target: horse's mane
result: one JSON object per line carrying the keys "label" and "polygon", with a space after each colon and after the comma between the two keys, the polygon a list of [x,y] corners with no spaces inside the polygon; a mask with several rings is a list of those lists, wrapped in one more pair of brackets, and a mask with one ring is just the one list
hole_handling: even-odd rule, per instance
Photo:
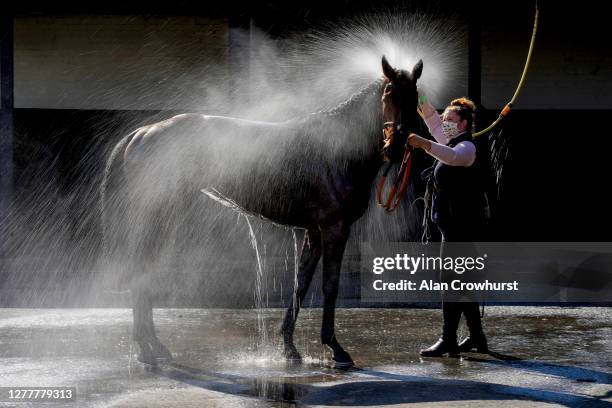
{"label": "horse's mane", "polygon": [[382,79],[378,79],[367,86],[351,95],[347,100],[332,108],[331,109],[318,112],[318,114],[322,115],[333,116],[338,116],[343,114],[347,112],[353,112],[356,105],[361,105],[367,97],[380,92],[382,88]]}
{"label": "horse's mane", "polygon": [[378,79],[351,95],[348,99],[333,107],[328,109],[324,109],[307,115],[307,116],[293,119],[298,122],[307,121],[314,121],[324,119],[330,117],[339,117],[348,114],[353,114],[358,108],[362,107],[365,99],[380,92],[382,88],[382,79]]}
{"label": "horse's mane", "polygon": [[379,80],[374,81],[367,86],[353,94],[345,101],[334,107],[328,110],[320,111],[314,114],[332,116],[336,116],[341,115],[345,113],[354,111],[354,106],[362,104],[364,99],[373,94],[380,92],[382,87],[382,79],[377,79]]}
{"label": "horse's mane", "polygon": [[[289,126],[293,126],[311,133],[314,137],[302,138],[298,140],[312,141],[316,139],[316,143],[331,144],[326,146],[324,151],[328,153],[344,151],[344,158],[354,158],[357,151],[357,156],[362,157],[365,151],[369,151],[378,144],[377,139],[365,136],[372,134],[373,126],[378,130],[379,123],[371,118],[377,117],[375,108],[381,107],[380,97],[382,92],[383,79],[378,79],[360,89],[343,102],[329,109],[322,110],[288,121]],[[355,138],[355,129],[365,137]],[[347,137],[351,138],[343,143],[342,140]],[[345,148],[338,148],[342,145],[351,147]],[[334,130],[331,134],[330,129]]]}

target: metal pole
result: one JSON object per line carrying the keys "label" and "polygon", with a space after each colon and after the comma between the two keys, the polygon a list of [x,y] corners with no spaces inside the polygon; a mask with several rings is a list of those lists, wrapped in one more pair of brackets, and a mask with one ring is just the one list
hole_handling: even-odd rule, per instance
{"label": "metal pole", "polygon": [[468,20],[468,96],[477,106],[481,106],[481,87],[482,65],[482,16],[481,7],[479,7],[479,2],[470,2],[471,5]]}
{"label": "metal pole", "polygon": [[5,243],[5,239],[9,239],[2,232],[2,226],[5,225],[12,199],[13,191],[13,137],[14,127],[13,118],[14,96],[14,48],[13,15],[0,17],[0,97],[1,101],[0,112],[0,235],[0,257],[4,257]]}

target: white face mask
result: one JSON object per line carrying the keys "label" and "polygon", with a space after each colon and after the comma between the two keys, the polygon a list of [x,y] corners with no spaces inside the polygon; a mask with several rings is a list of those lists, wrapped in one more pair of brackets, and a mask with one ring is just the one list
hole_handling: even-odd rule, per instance
{"label": "white face mask", "polygon": [[458,128],[458,127],[457,123],[449,121],[442,121],[442,130],[443,134],[448,138],[446,139],[450,139],[456,136],[461,132]]}

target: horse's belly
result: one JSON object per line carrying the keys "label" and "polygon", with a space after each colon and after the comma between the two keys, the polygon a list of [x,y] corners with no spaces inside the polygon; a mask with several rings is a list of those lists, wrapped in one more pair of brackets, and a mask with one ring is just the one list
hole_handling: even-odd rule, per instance
{"label": "horse's belly", "polygon": [[252,170],[243,172],[242,177],[219,180],[208,188],[217,190],[224,197],[235,204],[240,210],[261,216],[278,224],[307,228],[313,225],[316,219],[316,213],[319,209],[318,192],[310,183],[304,183],[304,180],[297,180],[286,174],[282,175],[277,171],[266,174],[259,173]]}

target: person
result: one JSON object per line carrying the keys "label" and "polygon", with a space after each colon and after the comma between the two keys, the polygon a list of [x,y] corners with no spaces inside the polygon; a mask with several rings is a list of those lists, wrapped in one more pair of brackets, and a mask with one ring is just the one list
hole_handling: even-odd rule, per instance
{"label": "person", "polygon": [[[426,198],[426,223],[430,229],[437,227],[441,241],[440,253],[441,257],[475,255],[474,242],[482,241],[486,222],[486,201],[480,171],[484,152],[480,154],[472,137],[472,131],[476,109],[473,102],[465,97],[452,100],[449,106],[445,109],[441,118],[422,92],[419,92],[419,104],[429,131],[436,141],[430,140],[413,133],[409,135],[408,142],[412,147],[422,149],[436,159],[429,172],[425,172],[428,183]],[[478,302],[468,295],[467,301],[455,301],[448,293],[442,292],[442,309],[443,319],[442,336],[430,347],[420,351],[420,355],[428,357],[436,357],[444,355],[458,356],[460,352],[476,351],[483,353],[488,352],[487,340],[482,328]],[[469,331],[469,336],[457,344],[457,332],[462,314],[464,314]],[[451,277],[444,271],[441,275],[442,282]],[[463,243],[458,246],[454,243]]]}

